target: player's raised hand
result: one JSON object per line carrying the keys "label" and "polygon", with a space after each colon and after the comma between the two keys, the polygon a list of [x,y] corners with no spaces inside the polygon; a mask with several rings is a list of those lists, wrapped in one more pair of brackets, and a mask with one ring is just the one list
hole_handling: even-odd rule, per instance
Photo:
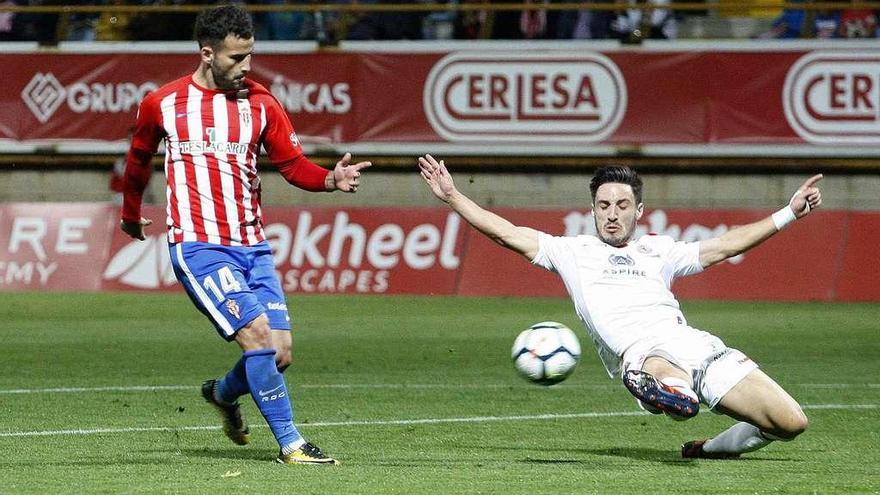
{"label": "player's raised hand", "polygon": [[447,202],[456,190],[453,180],[447,169],[443,160],[438,161],[428,154],[423,157],[419,157],[419,166],[421,175],[429,186],[436,197]]}
{"label": "player's raised hand", "polygon": [[142,217],[138,222],[127,222],[121,219],[120,226],[121,230],[132,238],[140,240],[145,240],[144,228],[152,224],[151,220]]}
{"label": "player's raised hand", "polygon": [[332,172],[335,188],[344,192],[355,193],[360,185],[361,170],[372,165],[370,161],[362,161],[351,165],[351,153],[346,153],[336,164]]}
{"label": "player's raised hand", "polygon": [[823,174],[816,174],[805,181],[803,185],[793,195],[789,204],[796,217],[801,218],[807,215],[811,210],[816,208],[821,205],[821,192],[819,188],[816,184],[823,178]]}

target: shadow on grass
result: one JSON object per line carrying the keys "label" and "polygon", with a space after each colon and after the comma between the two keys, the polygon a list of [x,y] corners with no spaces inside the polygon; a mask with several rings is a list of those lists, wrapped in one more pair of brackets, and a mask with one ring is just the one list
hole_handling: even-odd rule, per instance
{"label": "shadow on grass", "polygon": [[702,462],[716,463],[721,462],[752,462],[756,461],[777,462],[803,462],[803,460],[795,458],[768,457],[755,453],[747,454],[743,457],[736,459],[721,460],[699,459],[682,459],[678,449],[663,449],[636,447],[580,448],[546,448],[536,449],[525,447],[503,446],[483,446],[484,450],[533,452],[534,454],[516,462],[536,464],[588,464],[592,461],[576,458],[586,455],[623,458],[634,460],[686,466],[691,465],[695,466]]}
{"label": "shadow on grass", "polygon": [[642,448],[636,447],[613,447],[602,449],[584,449],[582,452],[588,453],[594,455],[610,457],[621,457],[635,460],[648,461],[669,464],[681,464],[685,465],[693,462],[689,459],[685,459],[681,458],[679,452],[673,450],[665,449]]}
{"label": "shadow on grass", "polygon": [[587,464],[587,461],[583,460],[571,459],[545,459],[527,458],[519,461],[519,462],[529,464],[546,464],[550,465],[575,464]]}
{"label": "shadow on grass", "polygon": [[782,462],[801,462],[801,459],[760,457],[753,454],[744,457],[732,459],[687,459],[680,457],[679,452],[675,451],[643,448],[623,447],[616,447],[604,449],[585,449],[580,452],[590,453],[596,455],[612,457],[622,457],[631,459],[681,465],[696,465],[703,462],[715,463],[734,462],[750,462],[759,461]]}
{"label": "shadow on grass", "polygon": [[220,459],[270,461],[274,461],[276,456],[274,451],[262,449],[234,448],[203,449],[181,449],[180,452],[188,457],[198,457],[212,459]]}

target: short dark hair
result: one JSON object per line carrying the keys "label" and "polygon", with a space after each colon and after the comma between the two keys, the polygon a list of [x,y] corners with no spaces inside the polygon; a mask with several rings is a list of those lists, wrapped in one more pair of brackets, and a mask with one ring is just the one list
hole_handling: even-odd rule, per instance
{"label": "short dark hair", "polygon": [[216,47],[222,43],[228,35],[232,34],[243,39],[248,39],[254,36],[253,22],[247,11],[237,5],[229,4],[204,10],[199,13],[195,23],[194,36],[200,48],[206,46]]}
{"label": "short dark hair", "polygon": [[597,169],[590,182],[590,189],[593,202],[595,202],[596,193],[600,186],[606,183],[618,183],[631,186],[635,197],[636,203],[642,203],[642,190],[643,182],[639,175],[631,168],[624,166],[608,166]]}

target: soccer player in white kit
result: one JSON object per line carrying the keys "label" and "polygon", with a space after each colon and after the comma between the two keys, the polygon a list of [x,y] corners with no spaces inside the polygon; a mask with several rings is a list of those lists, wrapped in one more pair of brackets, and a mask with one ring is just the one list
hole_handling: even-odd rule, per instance
{"label": "soccer player in white kit", "polygon": [[740,422],[711,439],[686,442],[682,447],[683,458],[729,458],[762,448],[774,440],[792,440],[807,428],[807,419],[796,401],[741,351],[725,346],[719,338],[688,325],[670,288],[673,278],[695,273],[753,248],[822,204],[818,183],[822,175],[811,176],[795,193],[788,204],[773,215],[756,222],[733,228],[716,238],[695,242],[682,242],[663,235],[648,235],[633,240],[637,221],[643,215],[642,182],[637,173],[628,167],[604,167],[597,170],[590,184],[597,235],[557,237],[526,227],[518,226],[486,210],[458,191],[443,161],[428,155],[418,158],[421,174],[436,197],[443,201],[479,231],[502,246],[523,255],[534,264],[559,274],[610,376],[619,376],[644,410],[682,420],[695,416],[701,403]]}

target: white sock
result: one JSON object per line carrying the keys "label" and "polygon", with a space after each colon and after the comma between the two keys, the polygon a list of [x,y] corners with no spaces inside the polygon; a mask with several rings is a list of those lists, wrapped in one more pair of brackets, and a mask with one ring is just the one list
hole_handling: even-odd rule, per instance
{"label": "white sock", "polygon": [[291,453],[298,449],[307,442],[302,438],[301,438],[293,443],[284,446],[281,450],[282,454],[286,455]]}
{"label": "white sock", "polygon": [[761,434],[761,431],[756,427],[748,423],[739,422],[710,440],[706,441],[703,446],[703,450],[708,453],[743,453],[757,450],[769,444],[772,440]]}

